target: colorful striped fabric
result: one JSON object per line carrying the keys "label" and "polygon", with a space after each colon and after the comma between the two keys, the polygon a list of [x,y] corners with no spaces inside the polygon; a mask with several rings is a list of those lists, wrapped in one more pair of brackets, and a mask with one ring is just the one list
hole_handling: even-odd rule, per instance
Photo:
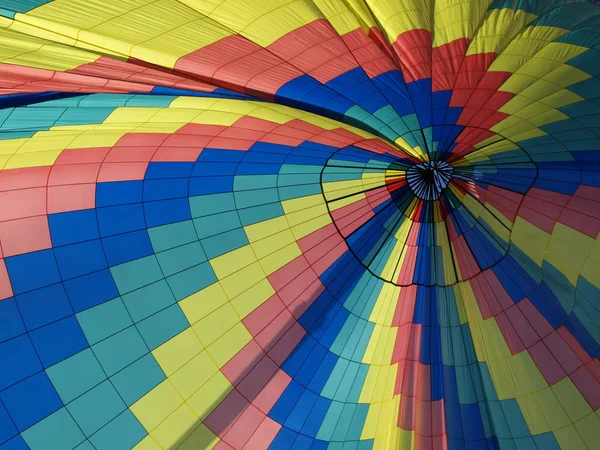
{"label": "colorful striped fabric", "polygon": [[0,450],[154,450],[159,449],[214,450],[508,450],[599,449],[600,433],[600,6],[588,0],[0,0]]}

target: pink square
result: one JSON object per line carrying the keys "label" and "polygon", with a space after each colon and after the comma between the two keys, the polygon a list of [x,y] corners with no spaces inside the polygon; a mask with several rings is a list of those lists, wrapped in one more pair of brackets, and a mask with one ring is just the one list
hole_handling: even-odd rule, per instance
{"label": "pink square", "polygon": [[282,426],[267,416],[266,417],[244,447],[244,450],[267,450]]}
{"label": "pink square", "polygon": [[5,222],[0,222],[0,242],[4,257],[8,257],[50,248],[52,246],[51,241],[47,216],[45,215],[7,221]]}
{"label": "pink square", "polygon": [[63,212],[73,211],[85,209],[91,209],[95,207],[95,203],[96,183],[91,184],[81,184],[69,186],[53,186],[48,188],[48,214],[53,214]]}
{"label": "pink square", "polygon": [[9,277],[7,271],[4,259],[0,259],[0,300],[2,300],[11,297],[13,293]]}

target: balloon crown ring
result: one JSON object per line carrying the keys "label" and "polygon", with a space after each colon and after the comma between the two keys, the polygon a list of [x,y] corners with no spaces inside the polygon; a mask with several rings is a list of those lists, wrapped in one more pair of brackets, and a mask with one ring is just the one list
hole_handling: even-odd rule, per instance
{"label": "balloon crown ring", "polygon": [[423,200],[430,201],[434,201],[439,199],[447,187],[452,177],[453,171],[453,167],[449,164],[443,161],[428,161],[413,166],[409,168],[406,174],[409,186],[417,197]]}

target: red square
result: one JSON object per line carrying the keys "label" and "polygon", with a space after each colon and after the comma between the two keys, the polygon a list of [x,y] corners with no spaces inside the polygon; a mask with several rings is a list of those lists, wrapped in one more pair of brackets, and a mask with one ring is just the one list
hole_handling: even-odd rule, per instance
{"label": "red square", "polygon": [[47,215],[39,216],[0,222],[0,242],[4,257],[8,257],[49,248],[52,246],[50,236]]}

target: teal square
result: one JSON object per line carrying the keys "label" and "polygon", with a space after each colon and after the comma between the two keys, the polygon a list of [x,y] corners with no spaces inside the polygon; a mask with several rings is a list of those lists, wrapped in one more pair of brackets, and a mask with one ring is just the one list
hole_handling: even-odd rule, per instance
{"label": "teal square", "polygon": [[240,228],[242,226],[237,211],[229,211],[208,216],[198,217],[193,220],[194,225],[198,238],[201,239],[217,235],[224,232]]}
{"label": "teal square", "polygon": [[137,326],[140,333],[149,349],[153,350],[184,330],[190,326],[179,305],[174,305],[154,315],[153,315],[141,322]]}
{"label": "teal square", "polygon": [[123,302],[135,323],[139,322],[153,314],[164,309],[170,305],[175,303],[175,299],[166,281],[162,280],[141,288],[127,294],[123,295]]}
{"label": "teal square", "polygon": [[59,450],[72,449],[85,440],[85,437],[73,419],[65,408],[62,408],[29,428],[21,433],[21,435],[31,450]]}
{"label": "teal square", "polygon": [[59,395],[65,404],[70,402],[106,379],[104,372],[98,361],[93,353],[90,349],[86,349],[62,361],[47,369],[46,372]]}
{"label": "teal square", "polygon": [[209,259],[219,256],[246,245],[249,243],[248,239],[243,228],[237,228],[237,229],[204,239],[201,242],[204,249]]}
{"label": "teal square", "polygon": [[179,301],[218,281],[210,263],[206,262],[178,273],[167,278],[169,286],[175,296],[176,300]]}
{"label": "teal square", "polygon": [[226,211],[232,211],[236,209],[235,201],[232,192],[227,193],[211,194],[210,195],[194,196],[189,198],[191,214],[193,218],[207,216]]}
{"label": "teal square", "polygon": [[107,380],[86,393],[67,405],[68,410],[86,436],[90,436],[104,426],[127,408],[121,398],[110,382]]}
{"label": "teal square", "polygon": [[197,241],[187,244],[159,253],[156,255],[162,270],[165,276],[169,276],[202,263],[206,261],[206,256],[200,242]]}
{"label": "teal square", "polygon": [[115,266],[110,269],[120,293],[124,294],[162,279],[163,275],[155,256],[152,255]]}
{"label": "teal square", "polygon": [[111,377],[110,379],[117,391],[129,407],[160,383],[166,379],[166,376],[156,361],[152,354],[147,354]]}
{"label": "teal square", "polygon": [[111,376],[144,355],[148,353],[148,349],[136,327],[130,327],[122,331],[91,347],[102,367],[108,376]]}
{"label": "teal square", "polygon": [[78,321],[90,345],[92,345],[132,325],[133,323],[129,314],[121,298],[117,298],[81,312],[76,315]]}
{"label": "teal square", "polygon": [[113,420],[91,437],[90,440],[93,444],[96,450],[128,450],[132,448],[146,436],[147,432],[130,410],[125,410]]}
{"label": "teal square", "polygon": [[148,229],[148,233],[155,253],[157,253],[186,244],[196,241],[198,239],[192,220],[178,222]]}

